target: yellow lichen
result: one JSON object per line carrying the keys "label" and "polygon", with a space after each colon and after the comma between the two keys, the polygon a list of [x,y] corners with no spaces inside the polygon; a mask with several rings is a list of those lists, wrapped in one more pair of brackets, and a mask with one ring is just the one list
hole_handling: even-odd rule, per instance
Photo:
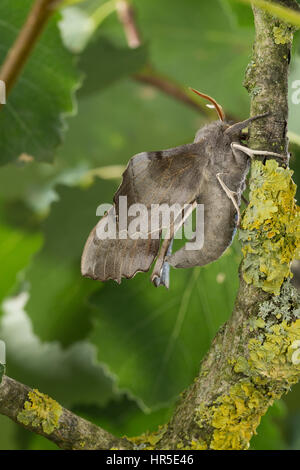
{"label": "yellow lichen", "polygon": [[207,450],[208,447],[206,442],[202,440],[196,440],[192,439],[189,445],[184,445],[183,442],[179,442],[177,445],[177,449],[182,450]]}
{"label": "yellow lichen", "polygon": [[59,419],[62,412],[62,408],[56,401],[44,394],[35,389],[29,392],[28,395],[29,400],[24,403],[24,409],[19,413],[17,417],[18,421],[26,426],[30,425],[34,427],[41,427],[45,434],[51,434],[59,425]]}
{"label": "yellow lichen", "polygon": [[197,440],[198,441],[192,440],[191,443],[190,447],[186,448],[186,450],[205,450],[207,449],[207,445],[205,441]]}
{"label": "yellow lichen", "polygon": [[[300,337],[299,296],[294,288],[287,281],[282,289],[281,295],[261,304],[259,311],[249,318],[250,340],[243,346],[244,354],[237,357],[228,357],[227,363],[237,375],[230,375],[236,382],[211,403],[201,403],[197,410],[197,423],[201,430],[211,430],[211,441],[207,444],[210,449],[226,450],[231,449],[247,449],[251,438],[260,422],[261,418],[272,404],[291,388],[289,387],[298,381],[300,376]],[[282,313],[280,323],[278,317],[279,308]]]}
{"label": "yellow lichen", "polygon": [[292,179],[292,171],[279,166],[275,160],[268,160],[265,165],[257,161],[253,163],[252,176],[250,186],[250,202],[245,212],[242,223],[242,229],[240,233],[240,238],[243,243],[243,277],[248,284],[252,284],[263,289],[264,291],[279,295],[281,286],[284,280],[291,276],[290,266],[293,259],[300,257],[300,209],[296,204],[295,200],[296,186]]}
{"label": "yellow lichen", "polygon": [[293,38],[293,28],[292,28],[287,24],[283,23],[278,27],[273,27],[273,30],[274,42],[279,45],[280,44],[287,44],[292,42]]}
{"label": "yellow lichen", "polygon": [[266,333],[264,338],[260,339],[254,338],[250,340],[248,344],[249,354],[248,365],[252,371],[270,379],[278,381],[286,381],[290,384],[298,382],[300,374],[300,364],[292,360],[295,352],[295,344],[299,344],[300,336],[300,321],[299,319],[290,325],[285,321],[280,324],[277,324],[270,327],[270,332]]}
{"label": "yellow lichen", "polygon": [[230,388],[228,393],[217,398],[213,405],[206,409],[202,406],[199,410],[200,419],[198,423],[200,427],[207,425],[212,426],[214,429],[210,445],[210,449],[219,450],[239,450],[248,449],[250,440],[260,422],[261,416],[264,415],[271,403],[271,398],[266,396],[260,391],[248,380],[242,380]]}
{"label": "yellow lichen", "polygon": [[166,425],[161,425],[163,426],[159,426],[157,431],[143,433],[142,435],[135,437],[127,437],[127,439],[134,443],[136,449],[139,450],[154,450],[156,446],[156,444],[160,441],[163,436],[165,432],[167,427]]}

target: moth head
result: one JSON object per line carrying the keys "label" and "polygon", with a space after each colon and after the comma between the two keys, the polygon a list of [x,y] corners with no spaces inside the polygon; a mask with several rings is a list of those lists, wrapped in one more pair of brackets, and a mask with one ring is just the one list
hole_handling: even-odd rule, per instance
{"label": "moth head", "polygon": [[219,103],[216,102],[216,100],[208,95],[198,91],[192,88],[190,88],[193,92],[210,102],[210,105],[207,105],[207,106],[215,109],[221,121],[225,121],[225,115],[224,111],[222,107]]}
{"label": "moth head", "polygon": [[[214,122],[206,126],[198,131],[195,138],[194,143],[200,140],[205,136],[207,137],[209,133],[213,135],[213,131],[217,134],[221,133],[228,138],[228,141],[233,142],[239,142],[245,139],[245,135],[241,132],[250,125],[253,121],[269,116],[270,114],[269,112],[249,118],[247,120],[233,124],[230,124],[225,121],[225,115],[224,111],[222,107],[215,99],[208,95],[198,91],[192,88],[190,88],[193,92],[210,102],[210,105],[207,106],[215,109],[219,117],[219,121]],[[215,140],[218,138],[215,136]]]}
{"label": "moth head", "polygon": [[253,121],[266,117],[270,115],[270,113],[264,113],[266,114],[257,115],[253,117],[247,119],[247,120],[230,125],[225,131],[225,135],[229,137],[231,141],[238,141],[242,139],[243,138],[242,134],[242,130],[248,127]]}

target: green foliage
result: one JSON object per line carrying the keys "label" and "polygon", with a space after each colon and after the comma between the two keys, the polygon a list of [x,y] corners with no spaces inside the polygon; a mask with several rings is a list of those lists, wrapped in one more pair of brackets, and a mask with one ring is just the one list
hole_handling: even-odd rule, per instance
{"label": "green foliage", "polygon": [[[192,380],[199,368],[199,358],[203,357],[211,340],[220,326],[227,318],[232,308],[237,287],[237,269],[240,255],[232,248],[219,261],[205,268],[196,268],[190,271],[178,270],[171,271],[171,286],[169,290],[160,288],[154,293],[148,277],[144,275],[137,275],[135,279],[123,282],[120,286],[110,282],[92,296],[91,300],[94,310],[94,325],[90,337],[91,342],[97,346],[99,360],[105,362],[111,371],[118,379],[118,388],[129,392],[147,408],[153,410],[175,400],[178,395]],[[120,305],[126,305],[126,316],[122,309]]]}
{"label": "green foliage", "polygon": [[[227,113],[238,115],[248,114],[248,97],[241,81],[251,53],[252,41],[252,32],[246,29],[237,29],[231,26],[219,2],[201,2],[194,0],[183,3],[177,0],[165,0],[163,9],[159,0],[134,0],[133,4],[137,7],[140,27],[148,44],[151,61],[158,70],[164,74],[172,77],[187,87],[191,86],[211,95],[224,106]],[[108,21],[105,26],[108,30]]]}
{"label": "green foliage", "polygon": [[17,428],[18,426],[13,422],[6,417],[1,415],[0,418],[0,427],[1,431],[0,440],[0,450],[18,450],[20,447],[19,442],[16,435]]}
{"label": "green foliage", "polygon": [[243,266],[243,275],[246,282],[269,292],[279,295],[281,286],[285,279],[291,276],[290,266],[292,261],[300,257],[300,234],[299,229],[300,209],[295,200],[296,186],[292,179],[293,170],[281,168],[275,160],[268,160],[265,165],[258,161],[253,162],[250,184],[250,202],[246,210],[242,223],[240,238],[243,244],[242,250],[244,255]]}
{"label": "green foliage", "polygon": [[292,25],[299,27],[300,25],[300,13],[292,9],[276,3],[277,2],[271,2],[264,0],[233,0],[241,3],[251,5],[251,4],[266,11],[267,12]]}
{"label": "green foliage", "polygon": [[[0,254],[1,258],[0,301],[5,299],[0,334],[7,344],[7,373],[30,386],[36,386],[66,406],[117,435],[135,436],[147,430],[153,431],[169,419],[177,395],[191,382],[198,371],[199,363],[220,325],[226,321],[232,309],[238,280],[237,272],[240,256],[238,245],[234,244],[219,261],[207,267],[193,270],[171,270],[171,290],[154,289],[147,274],[140,274],[118,286],[112,282],[102,284],[80,277],[80,256],[88,233],[97,222],[96,209],[100,203],[110,202],[120,180],[121,170],[131,156],[138,152],[171,147],[192,141],[196,131],[206,120],[195,111],[153,88],[136,82],[132,77],[150,63],[155,71],[184,86],[193,86],[215,97],[224,107],[226,113],[243,119],[249,115],[249,99],[242,85],[245,68],[250,58],[253,36],[251,9],[234,1],[209,2],[170,0],[133,0],[144,45],[130,51],[115,12],[104,18],[96,32],[93,15],[105,2],[101,0],[75,2],[78,23],[60,22],[64,44],[77,52],[73,55],[62,44],[57,26],[60,17],[55,15],[42,36],[19,81],[9,97],[9,104],[0,109],[1,138],[0,163],[12,162],[24,153],[31,155],[38,161],[5,165],[0,170]],[[8,0],[2,0],[0,8],[2,27],[0,55],[2,61],[28,11],[31,1],[18,0],[14,10]],[[13,448],[47,449],[56,447],[0,417],[0,449]],[[285,444],[274,415],[271,411],[264,417],[250,448],[283,448]],[[84,84],[78,93],[77,115],[69,119],[65,141],[52,165],[37,162],[51,159],[65,129],[61,116],[73,110],[72,95],[81,75]],[[299,106],[291,104],[291,130],[299,136]],[[299,58],[294,54],[291,80],[298,80]],[[293,158],[296,179],[299,172],[299,159]],[[22,292],[14,301],[7,302],[7,296]],[[73,67],[77,60],[78,71]],[[86,25],[92,26],[84,33]]]}
{"label": "green foliage", "polygon": [[297,81],[299,80],[300,72],[300,57],[296,53],[292,59],[291,66],[291,72],[289,78],[289,108],[290,112],[289,125],[289,131],[298,136],[298,145],[300,145],[300,138],[299,140],[300,132],[299,128],[300,112],[300,103],[297,104],[297,101],[300,101],[300,94],[298,90],[299,90],[299,82],[297,86]]}
{"label": "green foliage", "polygon": [[[0,271],[0,302],[2,303],[5,297],[9,295],[16,284],[18,273],[28,265],[32,256],[39,248],[41,246],[42,238],[40,233],[31,231],[25,227],[15,226],[11,226],[8,221],[3,206],[0,205],[0,253],[1,265],[6,268]],[[1,315],[1,306],[0,308],[0,317]]]}
{"label": "green foliage", "polygon": [[250,450],[254,449],[257,450],[282,450],[286,447],[286,443],[283,437],[283,433],[278,424],[282,424],[284,419],[287,415],[287,409],[283,401],[276,401],[273,406],[270,407],[266,414],[262,417],[260,425],[258,426],[256,435],[254,435],[251,441]]}
{"label": "green foliage", "polygon": [[251,9],[246,5],[242,3],[239,3],[235,0],[219,0],[225,11],[229,14],[232,19],[233,24],[243,27],[247,27],[252,28],[253,24],[253,17]]}
{"label": "green foliage", "polygon": [[43,343],[33,334],[31,325],[28,318],[20,308],[20,300],[24,304],[24,298],[5,303],[5,313],[2,323],[1,337],[7,345],[7,374],[31,386],[36,386],[42,390],[47,390],[47,393],[68,408],[76,405],[105,407],[114,396],[114,384],[113,380],[96,360],[96,352],[93,347],[86,342],[77,342],[65,349],[57,342]]}
{"label": "green foliage", "polygon": [[[147,63],[148,55],[146,46],[142,46],[136,49],[128,49],[128,47],[120,47],[104,36],[101,36],[90,43],[81,57],[79,61],[79,67],[85,73],[84,86],[82,90],[82,95],[86,94],[98,92],[103,88],[112,85],[115,81],[119,81],[128,76],[140,72]],[[101,61],[95,64],[95,56],[101,57]],[[109,67],[105,66],[109,63]]]}
{"label": "green foliage", "polygon": [[[2,107],[0,117],[1,136],[0,141],[0,165],[15,160],[23,154],[27,154],[38,160],[52,160],[55,149],[62,140],[62,135],[65,130],[64,115],[73,112],[73,92],[78,86],[78,75],[74,68],[74,59],[63,47],[58,28],[59,15],[55,15],[48,25],[27,64],[22,75],[10,95],[6,105]],[[32,0],[15,0],[13,9],[10,0],[2,0],[0,5],[1,33],[0,62],[2,63],[6,55],[13,44],[20,28],[26,18],[32,4]]]}
{"label": "green foliage", "polygon": [[43,340],[48,341],[57,340],[66,345],[78,340],[85,338],[90,326],[89,316],[85,305],[87,296],[98,288],[98,284],[80,277],[80,257],[88,233],[96,223],[97,219],[95,215],[97,206],[103,201],[109,200],[112,189],[110,182],[100,181],[89,189],[82,189],[61,187],[58,191],[59,201],[54,203],[49,217],[45,222],[43,227],[45,242],[42,250],[34,259],[26,273],[26,279],[30,287],[30,298],[26,309],[33,323],[34,332]]}

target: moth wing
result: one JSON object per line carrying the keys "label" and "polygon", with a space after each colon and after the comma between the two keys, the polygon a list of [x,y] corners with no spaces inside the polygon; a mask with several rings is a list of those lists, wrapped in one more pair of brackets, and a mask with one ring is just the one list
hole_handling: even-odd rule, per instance
{"label": "moth wing", "polygon": [[[123,175],[123,180],[114,198],[116,209],[118,214],[119,196],[127,196],[128,207],[132,204],[138,203],[146,205],[148,213],[148,220],[150,220],[150,209],[152,204],[167,204],[171,206],[176,203],[183,205],[195,200],[200,189],[201,177],[205,161],[203,147],[202,143],[190,144],[159,152],[145,152],[132,157]],[[101,219],[88,238],[83,252],[81,266],[82,275],[88,277],[102,281],[113,279],[120,283],[122,277],[131,278],[138,272],[145,272],[149,270],[158,253],[160,245],[160,238],[154,238],[150,231],[146,239],[121,239],[118,232],[116,239],[102,239],[96,234],[106,222],[107,215]]]}
{"label": "moth wing", "polygon": [[99,235],[102,231],[103,227],[106,223],[108,215],[103,217],[92,231],[87,241],[82,255],[81,268],[82,273],[85,277],[89,277],[96,280],[105,281],[111,279],[115,280],[120,283],[122,278],[131,278],[138,272],[144,272],[148,271],[159,249],[160,240],[148,238],[147,240],[141,239],[134,240],[130,239],[120,239],[119,237],[115,239],[102,239]]}
{"label": "moth wing", "polygon": [[184,145],[163,151],[153,152],[145,152],[138,154],[131,158],[123,175],[123,180],[113,199],[118,208],[119,196],[127,196],[128,206],[135,203],[141,203],[148,207],[152,204],[167,204],[171,206],[176,203],[183,205],[189,203],[194,200],[199,193],[199,189],[203,173],[203,168],[208,161],[205,157],[205,151],[204,140],[196,143]]}

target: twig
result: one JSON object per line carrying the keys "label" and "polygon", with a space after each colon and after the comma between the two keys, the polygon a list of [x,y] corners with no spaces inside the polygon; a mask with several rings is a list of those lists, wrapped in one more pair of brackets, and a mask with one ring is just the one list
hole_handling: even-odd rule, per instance
{"label": "twig", "polygon": [[40,35],[48,20],[53,13],[60,0],[36,0],[29,14],[25,23],[11,48],[8,53],[0,71],[0,79],[6,83],[6,92],[8,95],[20,75],[26,62],[32,51]]}
{"label": "twig", "polygon": [[137,26],[135,19],[135,12],[132,6],[125,0],[120,0],[116,2],[116,7],[119,19],[123,26],[126,36],[129,47],[134,49],[141,46],[142,42],[140,33]]}
{"label": "twig", "polygon": [[[117,449],[121,450],[126,449],[132,449],[133,445],[128,440],[117,438],[106,431],[78,416],[66,409],[61,407],[61,411],[58,423],[54,430],[50,434],[44,431],[42,424],[32,421],[35,424],[25,424],[20,421],[20,413],[24,412],[24,404],[30,400],[28,394],[33,391],[28,387],[4,375],[0,387],[0,413],[8,417],[15,422],[22,425],[28,430],[43,436],[53,442],[59,447],[63,449],[84,450],[92,450]],[[60,407],[54,400],[53,403]]]}
{"label": "twig", "polygon": [[157,89],[175,99],[181,102],[211,119],[215,119],[215,112],[208,108],[205,104],[190,96],[189,92],[179,85],[175,83],[168,78],[161,75],[151,70],[150,73],[143,72],[135,74],[133,77],[138,82],[152,86]]}
{"label": "twig", "polygon": [[[132,76],[137,81],[149,85],[187,105],[207,118],[211,119],[215,119],[215,112],[208,108],[205,104],[194,97],[188,90],[154,70],[153,66],[150,64],[142,71]],[[135,48],[142,46],[142,40],[140,32],[136,23],[135,12],[133,8],[127,0],[119,0],[116,6],[120,22],[122,25],[127,39],[128,47]],[[227,116],[227,119],[231,121],[236,119],[232,116]]]}

